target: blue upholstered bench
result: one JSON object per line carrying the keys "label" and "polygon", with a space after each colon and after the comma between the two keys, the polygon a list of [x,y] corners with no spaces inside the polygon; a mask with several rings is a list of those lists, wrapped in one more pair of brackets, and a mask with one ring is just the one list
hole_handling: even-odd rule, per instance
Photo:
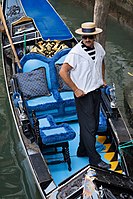
{"label": "blue upholstered bench", "polygon": [[41,68],[29,72],[19,73],[18,73],[13,77],[17,79],[17,80],[19,91],[23,97],[24,101],[25,101],[25,105],[30,114],[33,110],[37,113],[45,111],[45,114],[58,114],[58,112],[60,104],[59,104],[57,99],[55,99],[54,94],[50,89],[50,82],[49,84],[47,83],[46,72],[45,68],[41,67]]}
{"label": "blue upholstered bench", "polygon": [[23,75],[25,73],[32,73],[33,70],[38,70],[40,67],[45,69],[45,74],[47,82],[48,89],[51,95],[47,96],[41,96],[43,95],[33,98],[35,97],[28,99],[25,100],[25,104],[30,114],[32,110],[36,111],[36,116],[46,115],[48,114],[53,115],[57,122],[61,122],[69,120],[73,120],[77,119],[75,103],[74,97],[72,91],[68,92],[59,92],[59,88],[57,72],[55,66],[55,64],[59,64],[64,62],[63,61],[66,55],[69,51],[71,49],[65,49],[55,54],[52,58],[48,58],[40,54],[34,53],[32,53],[26,54],[20,61],[22,68]]}
{"label": "blue upholstered bench", "polygon": [[[63,158],[64,158],[63,162],[67,162],[68,166],[68,170],[71,171],[71,161],[69,153],[69,145],[68,141],[72,140],[75,138],[76,134],[74,130],[66,123],[64,123],[57,125],[54,120],[52,116],[51,115],[47,115],[47,116],[43,118],[38,120],[39,121],[40,135],[43,145],[43,147],[44,149],[49,148],[55,148],[55,152],[57,148],[60,147],[62,148],[61,153],[63,153]],[[62,162],[62,160],[56,160],[54,163],[58,163]],[[47,155],[48,155],[47,151],[44,150],[44,154]],[[53,164],[53,162],[52,160],[52,162],[48,162],[49,164]]]}

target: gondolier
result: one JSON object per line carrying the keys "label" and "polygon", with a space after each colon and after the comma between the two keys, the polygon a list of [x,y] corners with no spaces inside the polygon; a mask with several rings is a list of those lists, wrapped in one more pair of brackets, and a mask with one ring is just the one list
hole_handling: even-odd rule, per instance
{"label": "gondolier", "polygon": [[81,35],[82,39],[68,54],[60,71],[60,74],[63,79],[72,89],[75,95],[75,99],[77,111],[78,118],[80,127],[80,139],[79,146],[77,152],[78,157],[88,156],[90,164],[98,166],[104,168],[109,169],[110,165],[101,160],[100,156],[96,150],[95,146],[96,140],[95,136],[98,129],[99,119],[99,111],[100,107],[101,95],[100,86],[106,85],[104,77],[105,72],[105,68],[104,61],[105,52],[102,46],[97,42],[95,40],[96,35],[102,32],[102,29],[96,28],[95,23],[91,22],[87,22],[82,24],[80,28],[75,31],[76,33]]}

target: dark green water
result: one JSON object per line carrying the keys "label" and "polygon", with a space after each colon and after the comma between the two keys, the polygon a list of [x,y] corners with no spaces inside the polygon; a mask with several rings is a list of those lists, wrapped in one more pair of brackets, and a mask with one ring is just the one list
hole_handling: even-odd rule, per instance
{"label": "dark green water", "polygon": [[[40,197],[31,175],[25,156],[18,138],[14,123],[12,117],[7,98],[1,60],[0,63],[0,199],[39,199]],[[106,48],[106,78],[108,84],[115,83],[116,87],[117,100],[120,108],[126,120],[125,110],[123,100],[123,91],[124,87],[132,81],[133,77],[131,77],[126,73],[133,72],[133,36],[132,38],[133,33],[127,29],[121,26],[116,22],[112,19],[109,18],[108,23],[108,28]],[[80,26],[80,23],[92,20],[92,9],[83,7],[69,0],[66,1],[62,0],[54,1],[56,0],[51,0],[51,2],[61,16],[74,34],[74,30]],[[29,177],[28,181],[26,177],[27,173]],[[33,187],[30,186],[33,182]],[[128,127],[130,125],[127,123]],[[131,128],[129,129],[133,132]]]}

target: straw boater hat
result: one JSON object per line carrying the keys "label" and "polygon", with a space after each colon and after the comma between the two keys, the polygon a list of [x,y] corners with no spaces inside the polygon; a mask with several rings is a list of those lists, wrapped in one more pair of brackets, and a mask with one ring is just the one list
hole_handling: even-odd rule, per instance
{"label": "straw boater hat", "polygon": [[84,35],[95,35],[101,33],[103,30],[100,28],[96,28],[96,26],[94,22],[86,22],[81,24],[81,28],[80,28],[75,31],[77,34]]}

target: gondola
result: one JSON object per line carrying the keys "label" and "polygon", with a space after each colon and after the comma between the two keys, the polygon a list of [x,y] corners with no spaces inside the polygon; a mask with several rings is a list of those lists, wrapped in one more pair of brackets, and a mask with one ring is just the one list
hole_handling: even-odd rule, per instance
{"label": "gondola", "polygon": [[59,75],[59,71],[66,56],[73,46],[78,42],[77,40],[52,6],[47,0],[4,0],[0,11],[2,24],[4,29],[2,27],[2,53],[3,67],[8,97],[12,113],[18,134],[26,156],[31,171],[40,193],[43,199],[70,199],[91,198],[95,199],[102,198],[128,198],[133,197],[133,180],[130,178],[126,161],[124,154],[121,147],[129,142],[132,142],[132,138],[125,123],[116,101],[115,92],[115,85],[109,85],[101,89],[102,97],[99,120],[99,126],[96,138],[96,148],[104,161],[111,164],[111,169],[107,170],[91,165],[90,165],[87,157],[77,157],[76,152],[79,140],[79,126],[76,111],[74,98],[72,90],[66,85]]}

